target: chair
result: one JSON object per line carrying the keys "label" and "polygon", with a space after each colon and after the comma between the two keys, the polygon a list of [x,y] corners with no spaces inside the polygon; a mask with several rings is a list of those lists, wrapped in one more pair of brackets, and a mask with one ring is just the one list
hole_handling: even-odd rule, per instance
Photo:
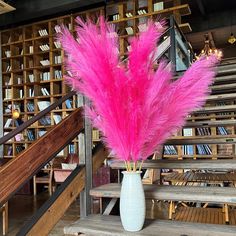
{"label": "chair", "polygon": [[6,235],[8,231],[8,202],[7,202],[2,206],[0,208],[0,212],[2,212],[2,219],[3,231],[3,235]]}
{"label": "chair", "polygon": [[50,196],[51,196],[53,191],[52,186],[53,174],[53,170],[52,163],[50,163],[48,167],[42,169],[41,171],[44,172],[45,175],[43,176],[39,176],[35,175],[33,178],[33,188],[34,196],[38,195],[37,194],[37,184],[42,184],[47,185],[49,192]]}

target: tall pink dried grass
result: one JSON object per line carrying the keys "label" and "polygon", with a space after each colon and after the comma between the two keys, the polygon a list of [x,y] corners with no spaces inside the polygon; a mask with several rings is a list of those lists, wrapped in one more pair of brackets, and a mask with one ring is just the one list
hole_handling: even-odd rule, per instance
{"label": "tall pink dried grass", "polygon": [[68,56],[66,62],[67,70],[71,71],[71,76],[67,76],[67,81],[75,90],[80,92],[89,98],[92,103],[92,108],[87,108],[86,112],[92,122],[92,124],[102,132],[104,142],[120,160],[137,162],[139,160],[144,160],[161,146],[170,135],[184,124],[185,117],[192,111],[200,107],[204,104],[206,97],[209,93],[208,87],[213,81],[215,74],[214,67],[216,63],[216,59],[212,57],[207,59],[203,58],[193,64],[184,74],[181,78],[176,81],[171,81],[172,75],[165,62],[161,62],[156,71],[153,68],[153,57],[157,42],[162,32],[163,27],[150,21],[146,32],[140,33],[139,37],[133,38],[131,42],[131,50],[128,57],[128,62],[126,65],[119,60],[119,48],[118,39],[115,35],[115,29],[112,25],[108,25],[101,16],[98,27],[90,21],[84,22],[78,17],[77,35],[79,39],[79,43],[75,40],[68,30],[64,29],[60,38],[63,48]]}

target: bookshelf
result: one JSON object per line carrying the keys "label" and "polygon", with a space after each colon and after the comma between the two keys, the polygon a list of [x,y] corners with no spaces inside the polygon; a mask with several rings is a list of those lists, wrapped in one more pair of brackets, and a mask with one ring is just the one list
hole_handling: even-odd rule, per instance
{"label": "bookshelf", "polygon": [[[65,73],[63,62],[64,54],[60,44],[56,39],[57,33],[60,33],[60,25],[63,24],[67,26],[71,32],[75,33],[75,25],[74,23],[75,17],[79,15],[89,17],[96,17],[100,14],[103,14],[103,9],[99,8],[83,13],[71,15],[67,15],[7,30],[1,31],[1,51],[2,81],[3,125],[3,130],[4,134],[9,132],[25,121],[32,118],[36,114],[58,100],[58,99],[67,94],[70,89],[64,82],[63,74]],[[37,139],[44,135],[51,127],[58,123],[75,109],[78,105],[77,95],[73,99],[69,99],[59,107],[28,128],[22,133],[9,140],[3,147],[3,154],[4,158],[13,158],[33,143]],[[66,157],[70,153],[78,153],[78,139],[75,139],[62,151],[57,155]],[[12,119],[12,110],[17,109],[20,111],[20,119]],[[95,142],[99,140],[99,133],[94,131]]]}
{"label": "bookshelf", "polygon": [[[19,122],[27,120],[31,118],[41,110],[56,101],[68,92],[71,89],[65,85],[63,76],[64,72],[63,60],[64,56],[60,43],[57,41],[55,36],[60,32],[60,24],[66,25],[76,38],[75,25],[75,18],[79,16],[85,19],[90,16],[96,23],[99,15],[104,15],[105,10],[104,7],[90,10],[47,20],[7,30],[1,31],[1,55],[2,77],[3,111],[3,121],[4,133],[9,132],[17,126]],[[177,0],[167,0],[163,1],[149,0],[130,0],[128,1],[109,4],[106,7],[107,19],[116,26],[119,39],[120,53],[121,59],[126,59],[129,48],[129,39],[133,36],[144,30],[148,19],[157,19],[174,15],[176,22],[181,29],[186,28],[188,23],[183,23],[182,18],[192,12],[187,4],[182,4]],[[226,137],[234,137],[235,133],[235,125],[225,125],[224,120],[235,119],[235,113],[230,111],[223,111],[226,106],[234,106],[235,102],[225,90],[224,96],[228,99],[222,99],[222,97],[217,97],[217,92],[223,84],[227,86],[227,81],[223,81],[213,86],[214,92],[209,98],[204,112],[196,113],[187,118],[192,125],[185,128],[177,132],[173,138],[178,138],[182,139],[195,138],[215,137],[219,136]],[[33,141],[46,133],[52,126],[71,113],[78,105],[78,98],[75,96],[50,113],[27,129],[25,132],[9,141],[3,146],[5,158],[13,158],[20,152],[29,146]],[[172,158],[176,159],[189,158],[197,159],[200,158],[232,158],[235,154],[235,144],[187,144],[185,145],[175,145],[169,144],[164,147],[164,158]],[[78,140],[76,139],[58,155],[66,156],[70,153],[78,152]],[[177,53],[177,60],[182,58],[182,52],[186,50],[181,40],[182,36],[176,31],[176,37],[178,42]],[[223,120],[223,124],[216,126],[195,127],[197,122],[206,122],[210,123],[219,120]],[[11,109],[19,109],[21,116],[19,121],[12,119]],[[93,141],[96,142],[100,140],[100,134],[97,130],[93,130]]]}

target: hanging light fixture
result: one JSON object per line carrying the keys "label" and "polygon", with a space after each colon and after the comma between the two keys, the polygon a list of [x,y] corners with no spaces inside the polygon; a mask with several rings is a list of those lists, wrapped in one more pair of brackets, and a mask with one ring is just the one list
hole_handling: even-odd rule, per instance
{"label": "hanging light fixture", "polygon": [[229,42],[227,43],[234,44],[236,40],[236,39],[232,31],[232,10],[230,13],[230,23],[231,33],[227,41]]}
{"label": "hanging light fixture", "polygon": [[198,59],[202,56],[204,56],[208,57],[212,55],[216,55],[216,56],[219,60],[222,56],[222,51],[215,48],[211,48],[210,46],[210,42],[208,34],[206,34],[205,37],[205,43],[203,48],[198,56],[195,57]]}
{"label": "hanging light fixture", "polygon": [[236,39],[233,33],[232,32],[228,39],[228,41],[230,44],[234,44],[236,40]]}

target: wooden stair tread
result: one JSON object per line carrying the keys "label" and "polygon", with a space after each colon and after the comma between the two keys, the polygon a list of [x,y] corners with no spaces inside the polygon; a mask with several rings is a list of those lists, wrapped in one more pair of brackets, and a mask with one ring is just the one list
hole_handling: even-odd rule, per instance
{"label": "wooden stair tread", "polygon": [[[227,169],[228,170],[232,170],[236,169],[236,159],[224,160],[187,160],[189,159],[181,160],[172,160],[160,159],[158,160],[146,160],[143,164],[142,168],[145,169],[151,168],[152,169],[206,169],[223,170]],[[118,161],[111,163],[111,167],[115,169],[124,169],[125,167],[124,163],[119,161]]]}
{"label": "wooden stair tread", "polygon": [[[225,220],[225,215],[222,211],[222,208],[206,208],[198,207],[200,208],[194,207],[179,207],[174,215],[174,220],[179,221],[190,222],[201,223],[220,224],[224,224]],[[236,223],[236,210],[230,210],[229,213],[229,224],[231,225],[235,225]]]}
{"label": "wooden stair tread", "polygon": [[[190,186],[192,187],[186,186],[171,186],[149,185],[144,185],[145,197],[150,199],[165,200],[180,201],[201,202],[224,203],[236,203],[236,188],[226,187],[202,187]],[[110,198],[120,198],[120,193],[121,185],[117,183],[111,183],[94,188],[90,190],[90,195],[94,197],[99,197],[99,198],[103,197]]]}
{"label": "wooden stair tread", "polygon": [[126,235],[131,235],[154,236],[178,236],[182,235],[195,236],[199,235],[204,236],[235,236],[236,228],[235,226],[223,225],[208,224],[192,223],[181,222],[177,221],[159,220],[146,220],[143,230],[133,233],[125,231],[124,230],[121,224],[120,217],[111,215],[107,216],[101,215],[89,215],[89,216],[74,223],[64,228],[64,233],[68,235],[74,235],[79,233],[83,233],[86,235],[97,235],[101,236],[106,235],[106,236],[111,235],[117,236]]}

